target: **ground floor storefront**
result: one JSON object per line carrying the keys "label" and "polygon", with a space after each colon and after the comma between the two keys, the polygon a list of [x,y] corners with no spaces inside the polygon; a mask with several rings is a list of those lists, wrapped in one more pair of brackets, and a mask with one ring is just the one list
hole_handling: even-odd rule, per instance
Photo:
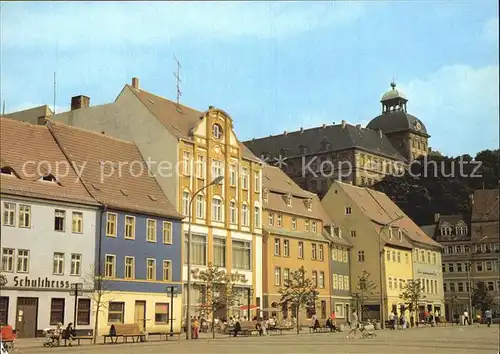
{"label": "ground floor storefront", "polygon": [[91,312],[92,308],[92,298],[89,293],[85,292],[77,299],[75,308],[75,297],[70,294],[70,285],[63,282],[58,289],[44,290],[10,290],[2,289],[0,299],[0,324],[10,325],[15,329],[18,338],[30,338],[43,336],[43,330],[49,328],[54,328],[59,322],[65,326],[71,322],[76,329],[78,334],[92,335],[93,331],[93,320]]}
{"label": "ground floor storefront", "polygon": [[[280,321],[289,321],[292,317],[296,317],[297,312],[295,306],[285,303],[281,304],[281,296],[278,294],[264,294],[263,299],[263,307],[260,309],[261,315],[264,319],[275,316]],[[314,314],[317,318],[321,320],[327,319],[332,314],[332,299],[328,296],[322,296],[320,295],[314,303],[311,303],[301,308],[298,315],[298,320],[301,325],[307,326],[311,325],[311,319]]]}
{"label": "ground floor storefront", "polygon": [[[180,295],[172,294],[166,291],[165,293],[152,293],[111,291],[102,295],[100,310],[98,312],[98,335],[108,334],[111,325],[123,323],[128,324],[134,323],[138,325],[139,329],[146,332],[168,332],[172,329],[175,333],[181,330],[181,323],[182,299]],[[95,305],[93,313],[97,312]]]}
{"label": "ground floor storefront", "polygon": [[332,311],[335,311],[335,318],[337,323],[340,324],[351,322],[352,310],[357,308],[353,303],[351,298],[347,297],[332,297]]}

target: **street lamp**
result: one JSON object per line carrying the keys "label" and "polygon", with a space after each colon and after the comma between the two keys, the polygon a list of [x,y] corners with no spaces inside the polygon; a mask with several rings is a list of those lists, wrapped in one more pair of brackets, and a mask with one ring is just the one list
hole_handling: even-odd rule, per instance
{"label": "street lamp", "polygon": [[379,262],[380,284],[380,313],[381,325],[381,329],[385,329],[385,319],[384,298],[384,294],[383,287],[384,281],[382,269],[382,265],[383,251],[381,247],[381,239],[383,230],[391,225],[396,222],[404,218],[404,216],[400,216],[392,220],[382,226],[379,232],[378,247],[379,245]]}
{"label": "street lamp", "polygon": [[223,176],[217,176],[212,182],[201,188],[196,191],[191,197],[188,206],[188,216],[189,220],[188,229],[187,255],[187,281],[186,314],[186,319],[185,317],[186,325],[186,339],[190,339],[191,330],[190,311],[190,298],[191,276],[191,255],[190,251],[191,245],[191,236],[192,214],[192,203],[196,195],[205,189],[213,185],[220,183],[224,178]]}
{"label": "street lamp", "polygon": [[248,289],[248,300],[247,317],[248,321],[250,321],[250,313],[251,299],[253,295],[253,289],[254,288],[250,287]]}

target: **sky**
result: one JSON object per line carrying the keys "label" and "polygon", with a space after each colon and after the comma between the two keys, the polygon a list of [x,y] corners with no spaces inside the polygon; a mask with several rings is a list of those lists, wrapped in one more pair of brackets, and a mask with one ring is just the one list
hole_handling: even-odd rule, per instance
{"label": "sky", "polygon": [[140,88],[172,100],[176,99],[175,56],[181,63],[181,103],[203,111],[212,105],[229,113],[240,141],[346,120],[348,123],[365,125],[381,111],[380,98],[393,79],[408,98],[408,111],[424,122],[431,137],[429,145],[447,155],[474,154],[481,150],[499,148],[499,93],[498,2],[493,0],[429,1],[275,2],[77,2],[2,2],[0,28],[0,100],[5,103],[6,113],[44,104],[53,105],[54,88],[53,77],[56,71],[56,112],[68,111],[71,97],[82,94],[91,97],[91,106],[112,102],[133,76],[140,77]]}

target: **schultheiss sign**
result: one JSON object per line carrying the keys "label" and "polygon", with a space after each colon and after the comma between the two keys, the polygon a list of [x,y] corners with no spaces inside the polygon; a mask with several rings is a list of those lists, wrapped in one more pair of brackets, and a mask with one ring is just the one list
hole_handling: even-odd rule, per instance
{"label": "schultheiss sign", "polygon": [[[13,279],[13,286],[21,288],[37,288],[60,289],[70,289],[70,282],[61,280],[53,280],[46,277],[42,278],[42,277],[33,278],[16,276]],[[10,284],[6,284],[7,287]]]}

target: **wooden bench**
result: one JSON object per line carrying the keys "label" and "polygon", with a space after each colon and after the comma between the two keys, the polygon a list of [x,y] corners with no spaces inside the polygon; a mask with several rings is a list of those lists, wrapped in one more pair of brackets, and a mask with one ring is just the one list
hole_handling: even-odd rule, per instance
{"label": "wooden bench", "polygon": [[105,345],[107,342],[107,338],[111,339],[111,343],[117,343],[119,337],[123,337],[123,343],[127,343],[129,337],[131,338],[133,343],[145,341],[146,334],[141,332],[137,324],[115,324],[116,335],[112,336],[108,334],[103,336]]}
{"label": "wooden bench", "polygon": [[[79,347],[80,345],[81,340],[87,340],[91,341],[93,340],[93,336],[74,336],[73,338],[72,336],[72,341],[74,341],[76,342]],[[64,346],[68,346],[66,345],[69,344],[69,339],[66,339],[63,333],[64,342]]]}
{"label": "wooden bench", "polygon": [[330,329],[326,327],[326,320],[322,319],[317,321],[319,322],[319,326],[315,330],[314,325],[309,326],[310,333],[317,332],[317,333],[328,332],[330,331]]}
{"label": "wooden bench", "polygon": [[171,337],[176,336],[178,341],[179,339],[180,341],[181,332],[171,332],[167,331],[169,332],[148,332],[148,336],[159,336],[161,341],[163,337],[165,337],[164,341],[168,341],[170,336]]}
{"label": "wooden bench", "polygon": [[[259,334],[259,330],[257,329],[256,328],[256,323],[252,321],[248,322],[240,322],[240,324],[241,330],[236,334],[243,336],[250,336],[254,334]],[[230,327],[229,329],[228,327],[227,333],[229,336],[233,335],[234,337],[234,331],[235,333],[234,327]]]}

